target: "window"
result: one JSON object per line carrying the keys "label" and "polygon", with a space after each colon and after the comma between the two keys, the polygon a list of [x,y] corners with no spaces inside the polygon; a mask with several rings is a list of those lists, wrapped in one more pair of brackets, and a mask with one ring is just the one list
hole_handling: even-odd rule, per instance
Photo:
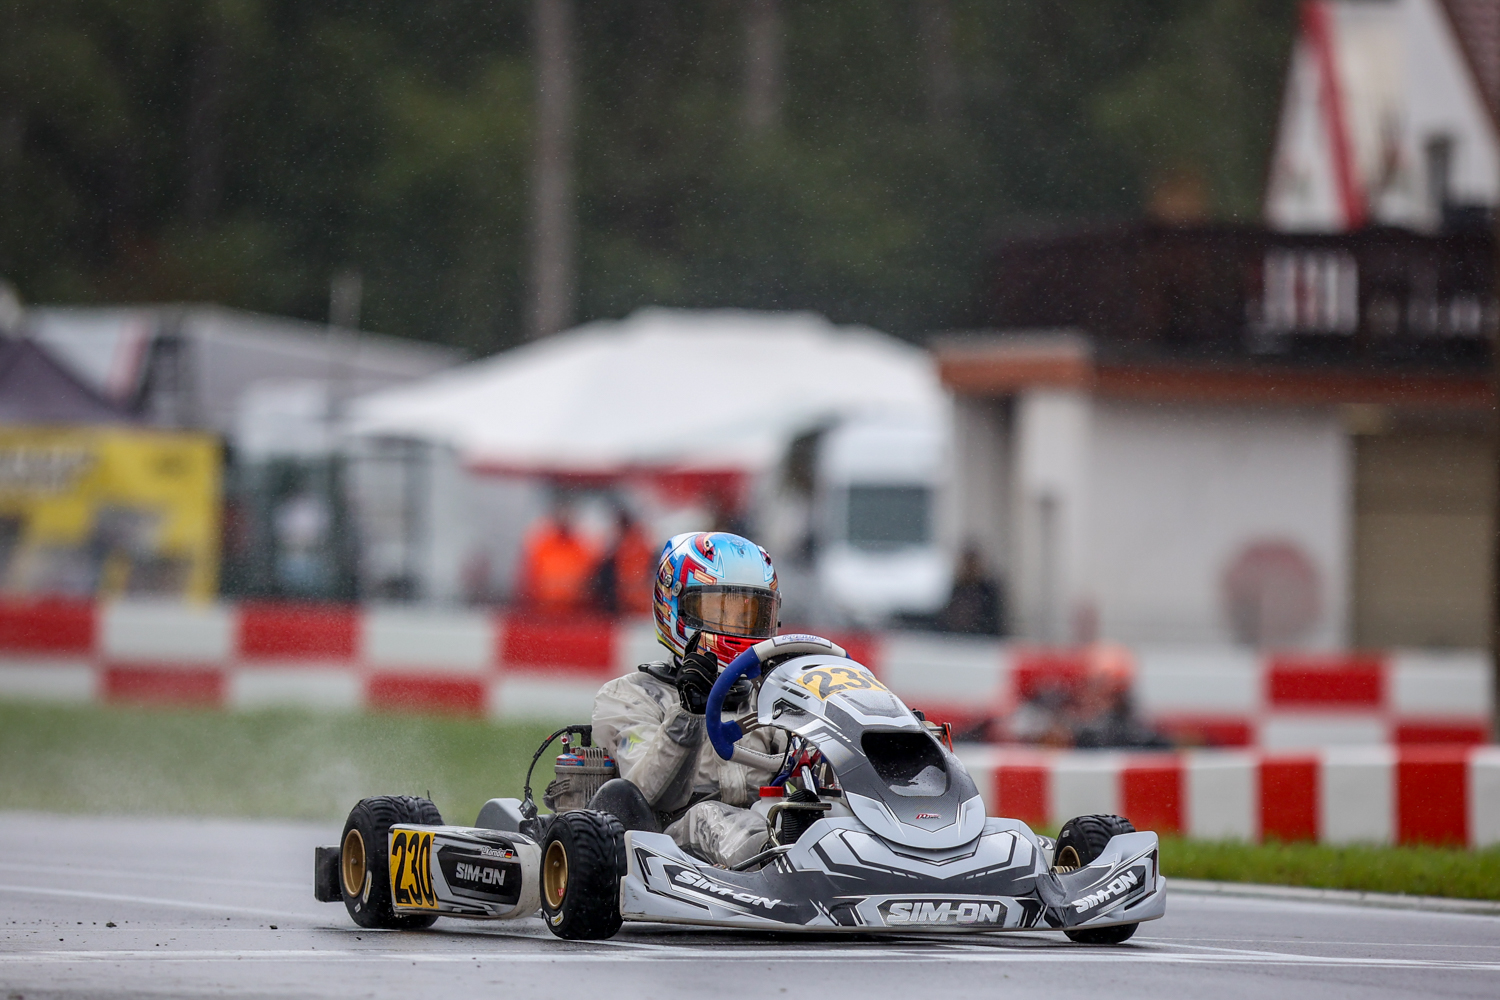
{"label": "window", "polygon": [[930,490],[923,486],[851,486],[848,491],[847,539],[854,546],[876,548],[925,544],[930,538]]}

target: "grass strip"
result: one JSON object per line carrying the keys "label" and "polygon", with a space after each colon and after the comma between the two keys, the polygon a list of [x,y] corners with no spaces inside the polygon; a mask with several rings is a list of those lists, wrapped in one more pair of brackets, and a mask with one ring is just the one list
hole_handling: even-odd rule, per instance
{"label": "grass strip", "polygon": [[1332,845],[1270,842],[1261,845],[1163,838],[1161,852],[1163,875],[1183,878],[1500,901],[1500,846],[1477,850],[1453,847],[1415,846]]}
{"label": "grass strip", "polygon": [[[539,742],[556,726],[403,715],[362,715],[292,711],[226,712],[0,702],[0,808],[64,812],[271,817],[340,820],[358,798],[376,793],[429,793],[450,822],[470,823],[485,800],[493,796],[519,796],[526,765]],[[1166,838],[1162,846],[1163,874],[1184,878],[1500,900],[1500,846],[1479,851],[1434,847],[1331,846],[1303,843],[1254,845]],[[551,752],[540,762],[534,784],[538,795],[552,775]]]}
{"label": "grass strip", "polygon": [[[525,769],[537,745],[555,726],[405,715],[370,715],[292,711],[226,712],[0,702],[0,808],[69,812],[341,819],[361,796],[389,793],[430,794],[447,819],[460,824],[472,822],[483,802],[493,796],[520,796]],[[538,798],[551,776],[555,749],[539,763],[533,783]]]}

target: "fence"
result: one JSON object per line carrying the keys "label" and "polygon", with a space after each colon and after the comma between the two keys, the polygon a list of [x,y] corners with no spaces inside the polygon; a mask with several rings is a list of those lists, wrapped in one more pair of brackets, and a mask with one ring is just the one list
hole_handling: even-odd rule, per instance
{"label": "fence", "polygon": [[[514,615],[387,608],[249,604],[196,607],[179,604],[34,602],[0,604],[0,697],[198,704],[234,708],[288,705],[338,709],[415,710],[507,718],[582,719],[599,684],[662,654],[649,621],[539,620]],[[1226,647],[1136,649],[1135,703],[1146,720],[1188,744],[1282,748],[1328,745],[1479,743],[1486,740],[1491,707],[1488,659],[1482,652],[1404,652],[1340,654],[1266,654]],[[833,635],[911,705],[968,728],[1003,713],[1043,683],[1077,683],[1084,676],[1085,658],[1079,650],[1028,648],[991,640],[915,633]]]}
{"label": "fence", "polygon": [[[1087,812],[1123,812],[1144,828],[1206,838],[1481,844],[1500,842],[1500,748],[1484,746],[1490,707],[1488,660],[1483,653],[1272,654],[1217,648],[1136,649],[1135,701],[1151,722],[1190,740],[1256,748],[1153,753],[1042,751],[974,744],[959,748],[992,812],[1050,825]],[[209,606],[124,602],[103,605],[49,601],[0,604],[0,697],[252,708],[286,706],[332,709],[412,710],[505,718],[585,720],[599,684],[661,654],[651,622],[598,619],[547,621],[511,615],[405,609],[242,604]],[[1086,667],[1082,650],[1028,648],[991,640],[909,633],[832,636],[908,702],[933,717],[971,726],[1004,712],[1043,683],[1078,683]]]}
{"label": "fence", "polygon": [[1332,843],[1491,845],[1500,841],[1500,747],[1338,747],[1303,753],[1210,750],[1154,754],[1061,751],[1049,753],[970,745],[959,751],[992,814],[1016,817],[1035,824],[1056,826],[1075,815],[1105,811],[1129,816],[1139,828],[1205,839],[1313,841]]}

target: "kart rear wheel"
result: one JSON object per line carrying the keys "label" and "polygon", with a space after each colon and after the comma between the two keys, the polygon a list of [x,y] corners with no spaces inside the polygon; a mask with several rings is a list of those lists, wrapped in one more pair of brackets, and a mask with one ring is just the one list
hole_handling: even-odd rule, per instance
{"label": "kart rear wheel", "polygon": [[391,899],[388,848],[390,826],[400,823],[442,825],[442,819],[438,808],[428,799],[410,796],[377,796],[361,800],[351,811],[345,825],[339,860],[341,894],[351,918],[361,927],[380,929],[419,929],[431,926],[437,920],[435,915],[408,915],[395,913]]}
{"label": "kart rear wheel", "polygon": [[548,829],[542,845],[541,897],[543,916],[550,930],[561,939],[596,940],[611,938],[623,923],[619,910],[620,881],[625,871],[624,829],[616,818],[608,813],[589,810],[573,810],[556,815]]}
{"label": "kart rear wheel", "polygon": [[[1082,867],[1097,859],[1113,836],[1136,832],[1133,824],[1126,818],[1109,813],[1076,817],[1064,825],[1057,838],[1054,868],[1061,870]],[[1127,940],[1138,930],[1138,922],[1104,927],[1066,930],[1065,935],[1073,942],[1095,944],[1117,944]]]}

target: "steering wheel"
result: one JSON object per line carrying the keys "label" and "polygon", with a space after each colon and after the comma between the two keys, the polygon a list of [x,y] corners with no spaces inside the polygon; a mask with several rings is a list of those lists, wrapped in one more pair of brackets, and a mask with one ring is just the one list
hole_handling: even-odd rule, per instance
{"label": "steering wheel", "polygon": [[841,647],[827,639],[808,634],[787,634],[763,640],[736,656],[719,675],[708,696],[705,714],[707,735],[717,754],[724,760],[730,760],[734,752],[735,743],[744,736],[738,722],[722,720],[723,703],[730,689],[742,678],[759,678],[763,664],[772,659],[792,655],[823,654],[847,656],[847,652]]}

